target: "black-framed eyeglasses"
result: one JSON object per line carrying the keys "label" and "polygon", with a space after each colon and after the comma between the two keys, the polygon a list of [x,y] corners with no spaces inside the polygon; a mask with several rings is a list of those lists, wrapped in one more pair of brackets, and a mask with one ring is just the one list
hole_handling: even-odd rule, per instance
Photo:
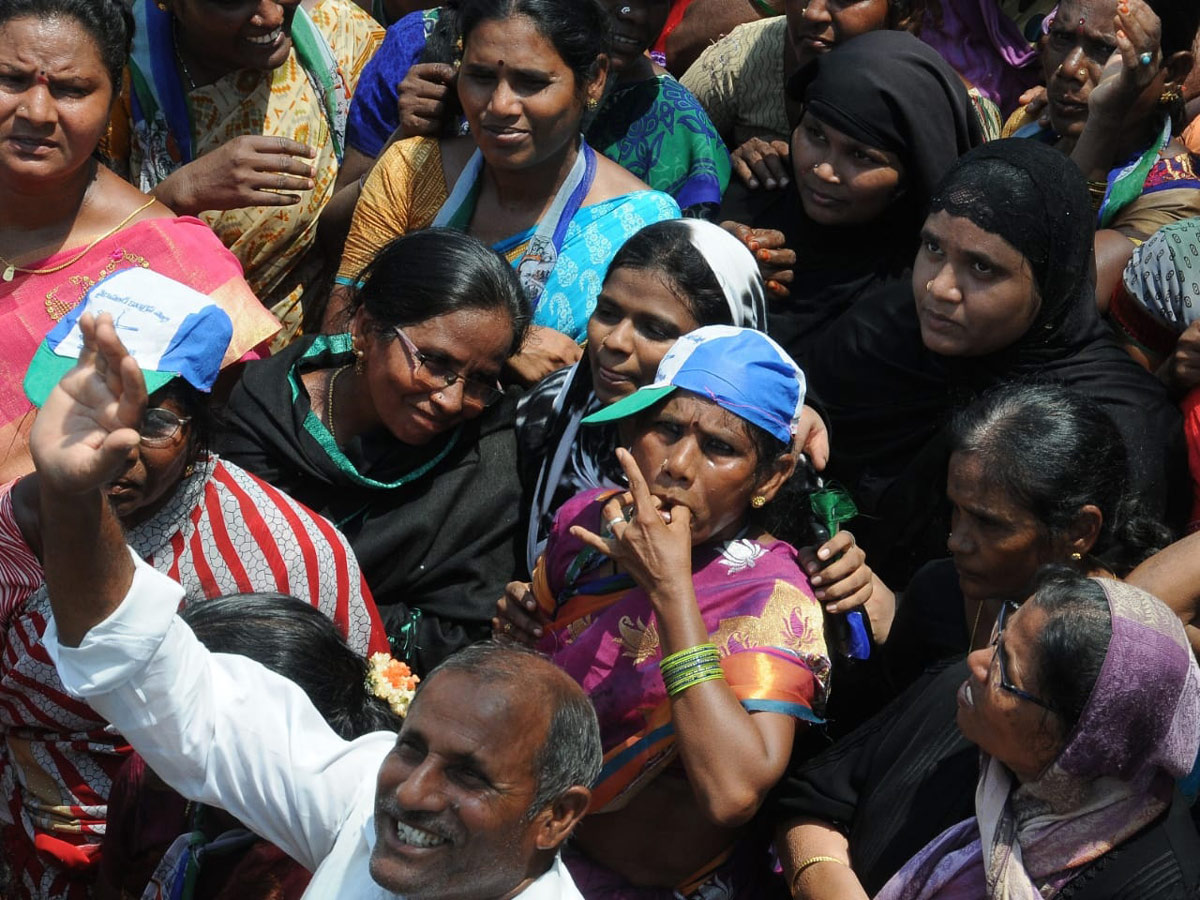
{"label": "black-framed eyeglasses", "polygon": [[458,384],[462,384],[464,404],[485,407],[491,406],[503,397],[504,392],[499,382],[485,382],[456,372],[437,359],[421,351],[400,327],[395,327],[394,331],[401,340],[410,356],[414,375],[424,386],[431,390],[443,390]]}
{"label": "black-framed eyeglasses", "polygon": [[998,665],[999,685],[1002,689],[1022,699],[1051,711],[1057,711],[1051,704],[1013,684],[1008,675],[1003,642],[1003,636],[1009,614],[1020,606],[1014,602],[1008,601],[1001,605],[992,638],[993,658]]}
{"label": "black-framed eyeglasses", "polygon": [[141,443],[151,447],[165,446],[175,441],[183,426],[191,421],[191,417],[182,417],[167,408],[148,408],[144,414],[139,429]]}

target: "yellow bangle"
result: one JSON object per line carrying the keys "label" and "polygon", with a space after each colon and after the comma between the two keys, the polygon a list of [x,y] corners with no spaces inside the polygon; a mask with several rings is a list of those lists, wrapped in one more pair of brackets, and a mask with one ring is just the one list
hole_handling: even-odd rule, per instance
{"label": "yellow bangle", "polygon": [[839,858],[827,855],[817,855],[808,858],[799,864],[792,879],[791,888],[793,896],[796,894],[797,884],[802,873],[808,868],[820,862],[834,862],[849,868],[850,864],[846,861]]}

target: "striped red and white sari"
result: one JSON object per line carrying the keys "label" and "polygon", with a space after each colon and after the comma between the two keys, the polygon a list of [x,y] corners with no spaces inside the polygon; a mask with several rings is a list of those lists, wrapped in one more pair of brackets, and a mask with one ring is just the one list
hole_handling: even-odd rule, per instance
{"label": "striped red and white sari", "polygon": [[[11,483],[0,489],[0,732],[0,823],[3,827],[3,856],[12,870],[12,897],[83,898],[96,867],[112,780],[131,749],[86,704],[66,695],[41,640],[50,612],[40,563],[23,539],[13,514]],[[212,457],[181,483],[167,507],[126,535],[130,546],[156,568],[182,583],[188,600],[247,592],[282,592],[306,600],[336,623],[356,653],[387,651],[387,641],[374,604],[349,545],[332,524],[240,468]]]}

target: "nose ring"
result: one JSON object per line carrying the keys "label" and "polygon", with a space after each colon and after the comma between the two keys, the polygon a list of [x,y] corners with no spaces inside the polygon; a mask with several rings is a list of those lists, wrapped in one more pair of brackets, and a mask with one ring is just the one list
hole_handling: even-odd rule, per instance
{"label": "nose ring", "polygon": [[632,10],[630,6],[626,5],[621,7],[618,14],[627,16],[627,15],[631,14]]}
{"label": "nose ring", "polygon": [[930,292],[933,284],[933,279],[930,279],[925,286],[926,293]]}

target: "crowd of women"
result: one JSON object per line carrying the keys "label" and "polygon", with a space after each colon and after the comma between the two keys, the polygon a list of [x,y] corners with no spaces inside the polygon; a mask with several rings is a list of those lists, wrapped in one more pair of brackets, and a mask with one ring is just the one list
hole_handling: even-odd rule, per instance
{"label": "crowd of women", "polygon": [[107,492],[132,550],[185,587],[185,620],[211,649],[250,656],[299,683],[343,737],[399,727],[402,709],[366,687],[371,666],[409,686],[459,649],[484,639],[524,643],[547,655],[593,697],[606,763],[563,860],[584,898],[1170,898],[1200,896],[1200,667],[1200,404],[1200,5],[1193,0],[340,0],[0,0],[0,898],[300,898],[309,873],[223,812],[174,795],[100,716],[65,690],[42,643],[51,615],[42,569],[39,490],[26,436],[86,312],[109,311],[151,390],[139,445]]}

